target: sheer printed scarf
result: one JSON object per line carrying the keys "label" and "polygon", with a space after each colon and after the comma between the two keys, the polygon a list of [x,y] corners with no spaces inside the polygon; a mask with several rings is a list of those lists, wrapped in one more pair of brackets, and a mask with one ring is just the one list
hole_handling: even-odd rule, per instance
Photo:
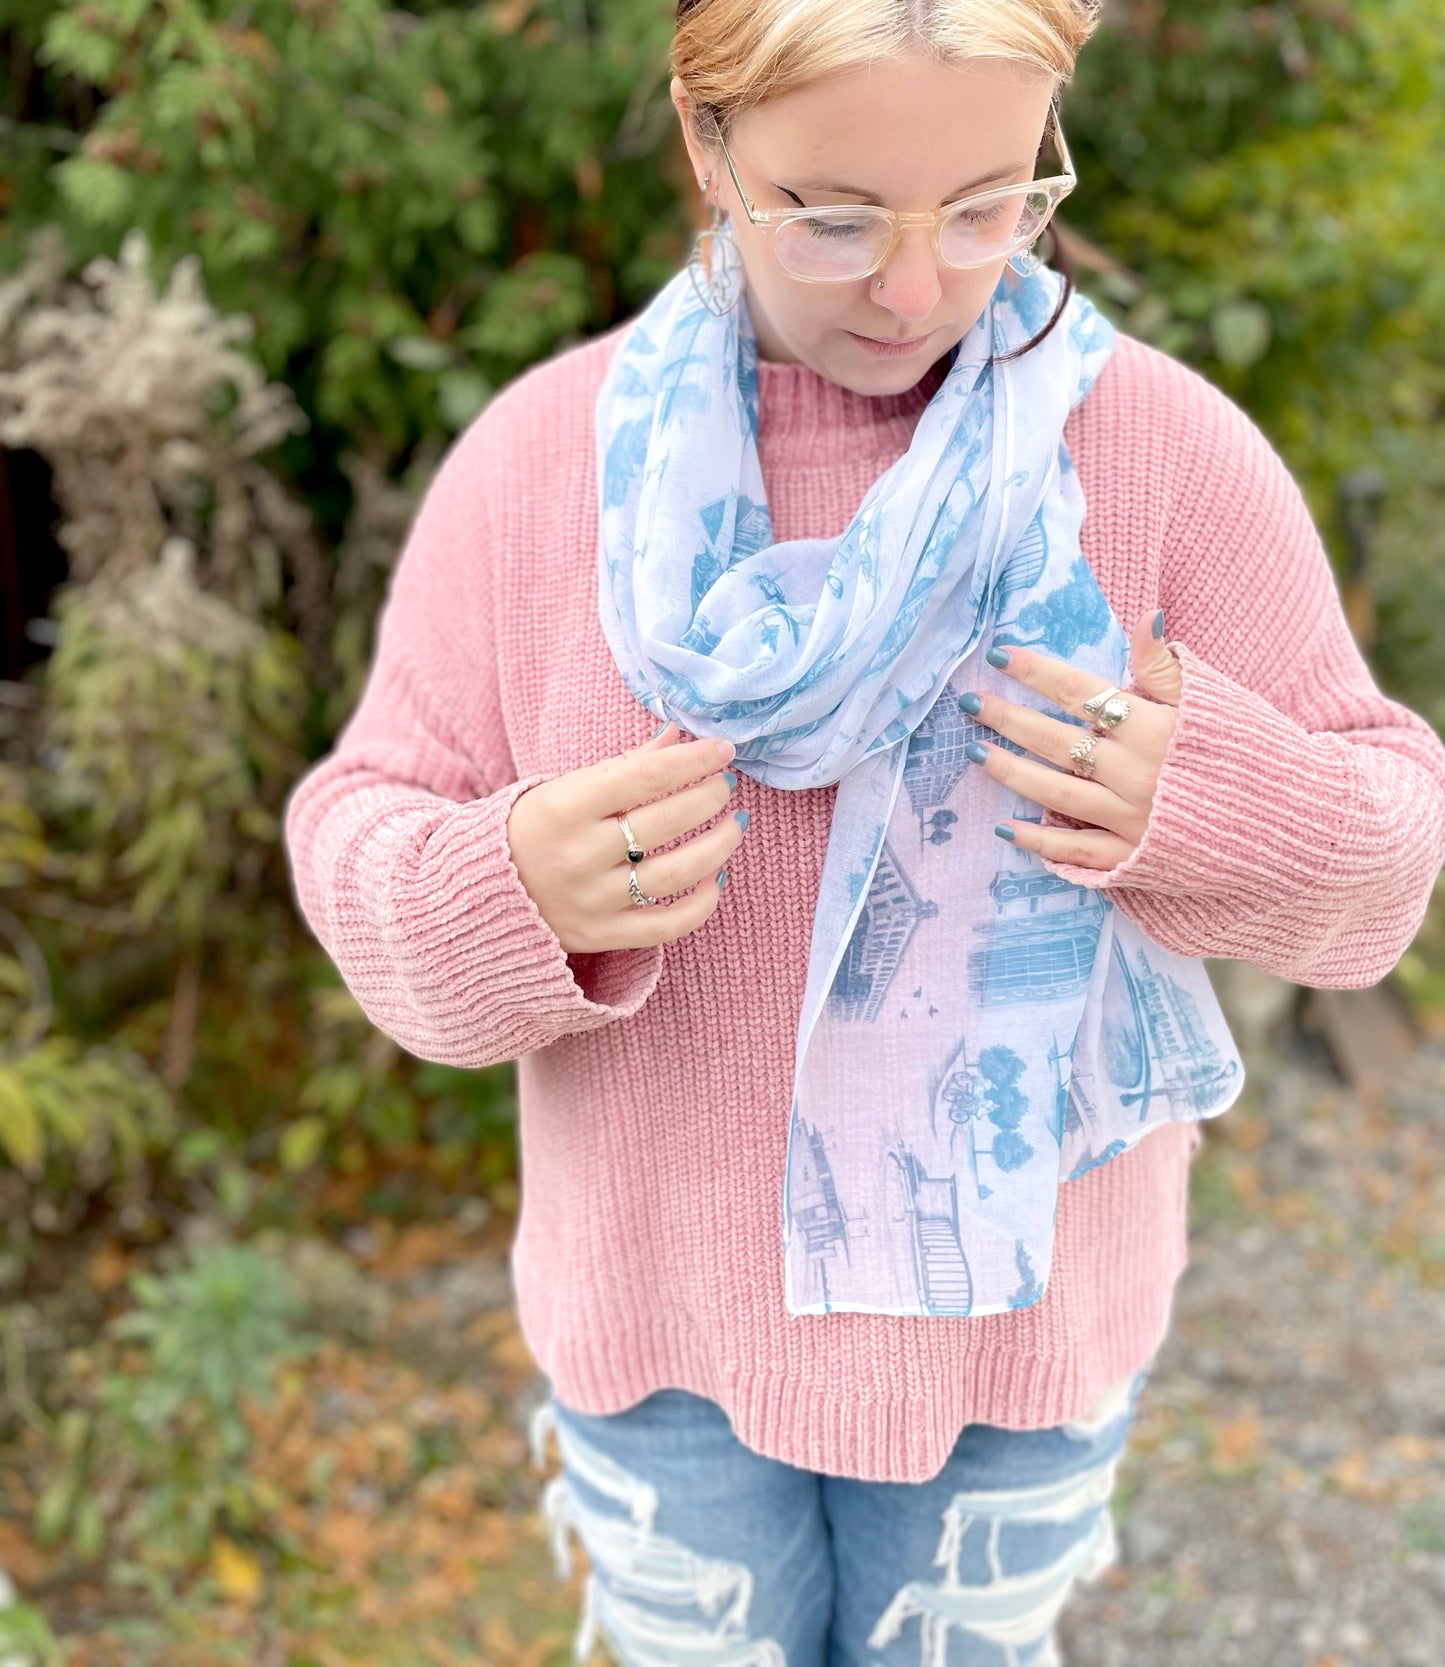
{"label": "sheer printed scarf", "polygon": [[1113,348],[1113,327],[1078,294],[1048,337],[1014,361],[998,357],[1030,340],[1054,311],[1061,279],[1043,267],[1025,279],[1006,273],[919,420],[908,451],[876,480],[840,537],[774,542],[757,449],[757,346],[746,299],[721,319],[708,312],[679,272],[633,323],[613,356],[597,400],[600,622],[626,687],[655,716],[736,744],[734,767],[779,790],[839,783],[817,900],[798,1037],[780,1215],[788,1311],[981,1316],[1037,1302],[1049,1277],[1058,1186],[1122,1152],[1160,1124],[1219,1115],[1238,1097],[1244,1069],[1201,962],[1157,946],[1100,891],[1071,884],[991,831],[1002,817],[1040,821],[1040,808],[969,763],[963,749],[976,736],[1022,751],[963,712],[958,697],[970,689],[1071,717],[986,664],[993,643],[1025,645],[1126,685],[1128,641],[1079,549],[1084,501],[1061,434]]}

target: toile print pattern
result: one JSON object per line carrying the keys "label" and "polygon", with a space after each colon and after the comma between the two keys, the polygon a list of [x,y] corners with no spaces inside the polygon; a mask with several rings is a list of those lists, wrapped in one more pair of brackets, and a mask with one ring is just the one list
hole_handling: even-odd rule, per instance
{"label": "toile print pattern", "polygon": [[630,328],[609,365],[597,403],[600,621],[626,686],[656,717],[735,742],[734,768],[782,790],[839,782],[819,889],[798,1038],[779,1226],[789,1311],[979,1316],[1035,1303],[1048,1286],[1058,1186],[1111,1159],[1163,1123],[1218,1115],[1239,1095],[1244,1069],[1201,962],[1156,945],[1099,890],[1075,885],[991,832],[1001,818],[1038,820],[1042,811],[967,760],[973,738],[1023,751],[963,712],[958,697],[972,689],[1068,717],[986,663],[990,645],[1026,645],[1124,685],[1129,644],[1079,548],[1084,500],[1062,439],[1064,421],[1108,359],[1114,332],[1084,297],[1072,296],[1062,324],[1019,360],[996,358],[1032,337],[1052,313],[1061,281],[1044,267],[1024,280],[1008,273],[953,358],[903,457],[877,479],[840,537],[774,542],[757,452],[756,343],[746,300],[722,319],[707,312],[679,273]]}

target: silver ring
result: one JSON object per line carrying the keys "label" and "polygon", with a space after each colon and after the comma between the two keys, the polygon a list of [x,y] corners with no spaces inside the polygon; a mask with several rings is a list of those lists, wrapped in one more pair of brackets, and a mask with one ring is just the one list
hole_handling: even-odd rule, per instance
{"label": "silver ring", "polygon": [[615,819],[619,823],[627,843],[627,857],[629,862],[633,864],[640,863],[647,853],[637,842],[625,815],[618,815]]}
{"label": "silver ring", "polygon": [[636,905],[643,906],[657,903],[659,899],[648,894],[643,893],[640,887],[635,869],[629,868],[627,873],[628,887],[632,902]]}
{"label": "silver ring", "polygon": [[1093,733],[1083,735],[1070,749],[1069,757],[1074,763],[1073,773],[1086,779],[1092,777],[1095,767],[1095,748],[1097,744],[1097,738]]}
{"label": "silver ring", "polygon": [[1094,720],[1099,729],[1107,731],[1123,722],[1130,714],[1130,706],[1123,697],[1123,690],[1113,686],[1081,703],[1083,712]]}

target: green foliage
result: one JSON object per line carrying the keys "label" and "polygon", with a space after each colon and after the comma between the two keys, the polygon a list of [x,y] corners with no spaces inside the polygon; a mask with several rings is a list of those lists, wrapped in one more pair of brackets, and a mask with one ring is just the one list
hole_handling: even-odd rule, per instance
{"label": "green foliage", "polygon": [[[173,1131],[172,1101],[138,1054],[114,1042],[85,1046],[72,1035],[47,1034],[54,1011],[47,965],[40,947],[17,916],[0,906],[0,941],[15,953],[0,952],[0,1158],[33,1183],[44,1183],[52,1192],[90,1192],[111,1178],[131,1174]],[[45,866],[48,858],[37,820],[18,802],[7,819],[24,847],[16,867],[20,875]],[[4,874],[4,825],[0,820],[0,875]],[[0,787],[5,776],[18,784],[16,772],[0,772]]]}
{"label": "green foliage", "polygon": [[308,1028],[312,1043],[312,1065],[295,1095],[298,1114],[281,1132],[277,1154],[284,1172],[303,1171],[324,1158],[331,1163],[361,1135],[385,1151],[424,1140],[440,1176],[466,1178],[484,1185],[513,1173],[515,1104],[510,1071],[468,1071],[412,1060],[402,1069],[399,1048],[373,1028],[349,992],[339,985],[325,984],[312,991]]}
{"label": "green foliage", "polygon": [[[1139,276],[1111,284],[1124,325],[1197,364],[1250,410],[1289,460],[1342,559],[1334,496],[1339,477],[1367,463],[1384,469],[1391,488],[1375,576],[1383,598],[1381,664],[1401,694],[1445,719],[1433,667],[1393,640],[1402,630],[1440,642],[1445,607],[1437,576],[1445,553],[1439,530],[1445,505],[1445,354],[1445,276],[1435,255],[1445,214],[1445,174],[1437,163],[1445,133],[1445,31],[1436,12],[1411,0],[1366,0],[1346,8],[1325,0],[1201,8],[1181,0],[1115,0],[1108,25],[1084,52],[1068,111],[1083,183],[1069,206],[1071,220]],[[1409,524],[1425,538],[1406,551],[1394,535]]]}
{"label": "green foliage", "polygon": [[1432,903],[1416,939],[1401,959],[1394,976],[1400,988],[1420,1012],[1445,1015],[1445,871],[1436,878]]}
{"label": "green foliage", "polygon": [[397,9],[380,0],[262,0],[239,11],[225,0],[174,6],[155,0],[63,0],[43,22],[36,6],[0,0],[0,26],[12,19],[48,74],[51,100],[62,105],[77,85],[95,89],[102,102],[74,152],[55,154],[32,126],[7,167],[13,211],[0,236],[0,264],[13,264],[19,238],[58,211],[77,256],[112,250],[125,227],[141,227],[163,259],[196,249],[219,305],[252,318],[266,372],[293,382],[310,414],[357,441],[375,434],[394,457],[439,425],[454,431],[493,387],[580,330],[604,326],[641,299],[674,265],[685,235],[679,204],[654,155],[671,113],[659,104],[670,14],[652,0],[620,0],[603,9],[563,0]]}
{"label": "green foliage", "polygon": [[[0,1651],[6,1652],[0,1659],[20,1667],[60,1667],[63,1657],[60,1646],[43,1615],[30,1604],[19,1602],[4,1603],[4,1593],[0,1591]],[[0,1588],[5,1582],[0,1577]]]}
{"label": "green foliage", "polygon": [[227,1447],[242,1448],[248,1440],[240,1409],[246,1393],[264,1397],[271,1363],[298,1345],[290,1327],[301,1305],[283,1266],[243,1245],[222,1244],[198,1256],[192,1265],[167,1276],[135,1275],[130,1283],[137,1307],[114,1321],[109,1329],[114,1339],[138,1343],[145,1352],[145,1370],[108,1382],[103,1404],[122,1415],[130,1429],[163,1439],[189,1406],[203,1405]]}
{"label": "green foliage", "polygon": [[0,894],[15,889],[32,880],[40,872],[46,857],[45,835],[42,821],[23,796],[23,775],[18,769],[0,763]]}
{"label": "green foliage", "polygon": [[293,1171],[309,1168],[326,1150],[333,1154],[347,1135],[363,1130],[384,1145],[411,1143],[419,1133],[420,1109],[394,1066],[400,1051],[388,1038],[373,1029],[347,989],[330,985],[313,991],[311,1001],[312,1066],[301,1083],[296,1098],[297,1116],[282,1133],[278,1153],[283,1169]]}
{"label": "green foliage", "polygon": [[56,1421],[51,1474],[36,1503],[34,1529],[40,1544],[65,1544],[82,1560],[107,1556],[113,1577],[128,1577],[160,1593],[204,1558],[217,1533],[249,1534],[264,1520],[267,1504],[244,1467],[252,1440],[245,1415],[249,1401],[267,1402],[276,1365],[305,1353],[313,1344],[296,1326],[302,1302],[283,1266],[246,1245],[222,1244],[198,1254],[190,1265],[167,1275],[137,1274],[130,1280],[136,1306],[112,1320],[95,1348],[71,1360],[71,1402]]}
{"label": "green foliage", "polygon": [[42,808],[70,848],[68,868],[78,892],[119,900],[138,927],[164,920],[183,938],[200,935],[218,895],[259,878],[251,851],[277,842],[279,799],[304,762],[298,746],[308,692],[298,646],[289,633],[263,627],[197,590],[181,545],[169,559],[120,586],[73,586],[57,600],[60,639],[45,668],[46,728],[53,766],[43,779]]}
{"label": "green foliage", "polygon": [[0,1054],[0,1151],[25,1177],[40,1179],[49,1161],[69,1185],[92,1183],[131,1171],[174,1130],[171,1100],[141,1060],[115,1047],[84,1047],[74,1038],[57,1034],[10,1059]]}

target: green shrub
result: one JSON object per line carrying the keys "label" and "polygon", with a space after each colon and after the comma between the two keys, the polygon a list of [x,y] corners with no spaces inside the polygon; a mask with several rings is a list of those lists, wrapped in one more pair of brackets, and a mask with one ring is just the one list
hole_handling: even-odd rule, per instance
{"label": "green shrub", "polygon": [[202,1561],[218,1534],[247,1535],[264,1528],[267,1505],[244,1464],[252,1442],[244,1414],[248,1400],[267,1401],[276,1364],[302,1355],[312,1344],[296,1327],[302,1301],[283,1265],[245,1245],[221,1244],[199,1253],[189,1265],[167,1275],[136,1274],[130,1282],[136,1305],[110,1322],[95,1348],[73,1358],[67,1380],[70,1402],[56,1420],[50,1476],[36,1503],[34,1528],[41,1544],[64,1543],[84,1561],[105,1555],[112,1571],[162,1593]]}
{"label": "green shrub", "polygon": [[1437,668],[1445,619],[1445,359],[1445,276],[1436,255],[1445,214],[1445,31],[1437,14],[1413,0],[1364,0],[1347,8],[1321,0],[1202,7],[1182,0],[1113,0],[1107,25],[1085,51],[1067,109],[1082,185],[1068,206],[1071,221],[1138,276],[1138,283],[1115,283],[1116,309],[1126,326],[1200,366],[1256,417],[1299,477],[1343,572],[1347,552],[1336,501],[1341,478],[1366,465],[1381,470],[1389,490],[1370,575],[1381,618],[1376,662],[1390,689],[1445,725]]}
{"label": "green shrub", "polygon": [[8,173],[14,202],[0,234],[0,264],[15,264],[25,232],[59,214],[76,257],[113,252],[127,227],[141,228],[163,260],[196,250],[218,306],[253,319],[265,372],[294,386],[308,414],[351,446],[375,436],[392,460],[439,427],[454,433],[501,382],[579,332],[604,326],[642,298],[673,266],[684,230],[674,185],[657,171],[657,151],[672,114],[661,99],[671,9],[657,0],[615,0],[603,9],[568,0],[501,0],[493,5],[393,7],[382,0],[260,0],[239,12],[228,0],[200,0],[181,9],[153,0],[65,0],[53,7],[0,0],[0,27],[8,21],[48,75],[49,102],[74,116],[88,88],[96,109],[68,155],[47,145],[39,121],[23,128]]}

